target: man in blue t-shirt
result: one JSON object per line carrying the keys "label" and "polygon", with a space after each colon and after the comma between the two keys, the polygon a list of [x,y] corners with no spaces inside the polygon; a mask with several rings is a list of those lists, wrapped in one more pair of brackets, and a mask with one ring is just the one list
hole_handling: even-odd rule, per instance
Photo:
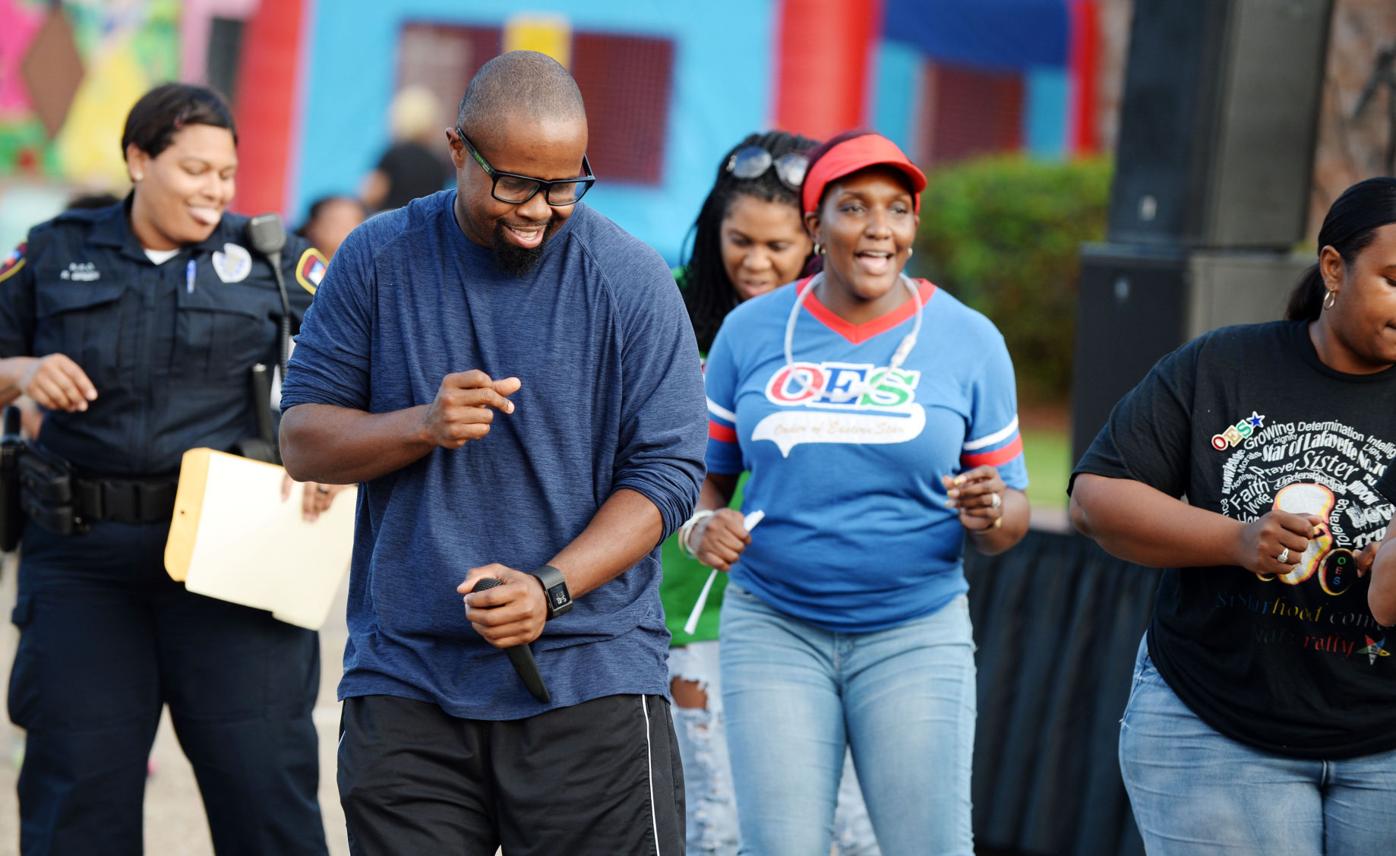
{"label": "man in blue t-shirt", "polygon": [[[487,62],[467,88],[456,127],[447,131],[458,186],[363,223],[343,244],[305,321],[283,393],[282,449],[290,473],[328,483],[362,482],[350,586],[338,778],[352,851],[412,853],[627,853],[679,852],[683,839],[682,779],[666,699],[668,637],[658,595],[658,546],[691,512],[703,476],[704,400],[696,346],[678,293],[660,256],[578,201],[593,181],[585,155],[588,127],[579,92],[566,70],[543,54],[518,51]],[[542,686],[525,687],[526,665],[500,651],[530,644]]]}

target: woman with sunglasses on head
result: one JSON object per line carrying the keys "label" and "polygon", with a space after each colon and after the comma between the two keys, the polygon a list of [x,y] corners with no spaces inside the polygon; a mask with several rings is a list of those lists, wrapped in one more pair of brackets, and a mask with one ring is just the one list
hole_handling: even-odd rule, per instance
{"label": "woman with sunglasses on head", "polygon": [[1120,401],[1072,474],[1070,511],[1075,527],[1124,560],[1164,569],[1149,630],[1141,642],[1119,738],[1120,769],[1146,849],[1152,854],[1270,853],[1337,854],[1389,852],[1396,832],[1396,660],[1387,623],[1396,619],[1385,566],[1363,577],[1391,520],[1391,466],[1396,446],[1396,178],[1357,182],[1332,203],[1318,234],[1318,260],[1293,293],[1285,320],[1213,330],[1166,356]]}
{"label": "woman with sunglasses on head", "polygon": [[[299,325],[324,270],[324,257],[299,237],[288,237],[280,260],[284,294],[270,259],[255,252],[247,236],[248,218],[228,212],[238,167],[235,122],[223,97],[206,87],[166,83],[141,96],[127,117],[121,147],[133,188],[125,200],[110,206],[66,212],[34,229],[0,272],[0,402],[26,394],[46,411],[41,430],[19,463],[25,512],[14,622],[21,631],[9,688],[9,714],[27,733],[18,786],[21,852],[28,854],[140,854],[147,759],[164,706],[197,778],[214,848],[220,854],[325,854],[326,846],[318,801],[318,742],[311,714],[320,683],[317,633],[275,620],[270,613],[190,593],[166,574],[163,557],[183,452],[200,446],[229,451],[258,434],[259,412],[269,401],[253,394],[252,366],[276,363],[283,319]],[[327,486],[305,485],[306,513],[323,511],[331,502]]]}
{"label": "woman with sunglasses on head", "polygon": [[[886,854],[971,853],[970,776],[975,710],[974,654],[961,564],[965,532],[981,551],[1000,553],[1027,532],[1026,474],[1018,435],[1013,370],[1002,338],[990,321],[927,282],[903,275],[916,233],[924,176],[890,140],[870,132],[848,132],[812,151],[801,195],[804,223],[824,261],[822,272],[744,304],[727,316],[711,350],[706,377],[710,424],[708,471],[696,513],[682,532],[702,562],[731,573],[722,609],[721,690],[745,852],[797,856],[827,852],[836,791],[846,748],[851,748],[879,847]],[[743,473],[750,473],[740,513],[726,508]],[[755,531],[746,531],[743,514],[764,514]]]}
{"label": "woman with sunglasses on head", "polygon": [[[707,352],[724,318],[736,305],[793,281],[809,267],[818,265],[802,223],[798,195],[814,140],[780,130],[748,135],[720,160],[716,179],[692,228],[692,250],[677,276],[701,352]],[[685,626],[706,584],[709,569],[682,548],[677,534],[664,544],[661,593],[674,646],[670,652],[671,691],[675,702],[675,721],[685,773],[688,849],[695,854],[736,854],[740,840],[727,751],[718,668],[718,618],[726,576],[715,579],[692,633]],[[839,856],[873,856],[878,853],[851,761],[846,763],[834,825]]]}

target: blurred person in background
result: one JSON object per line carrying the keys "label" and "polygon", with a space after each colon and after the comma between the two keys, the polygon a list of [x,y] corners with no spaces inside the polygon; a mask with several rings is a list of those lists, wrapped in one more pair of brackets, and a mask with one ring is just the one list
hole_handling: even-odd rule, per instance
{"label": "blurred person in background", "polygon": [[1072,474],[1070,514],[1076,528],[1125,561],[1164,569],[1151,623],[1138,649],[1130,696],[1120,724],[1119,761],[1137,824],[1149,854],[1279,853],[1336,854],[1387,852],[1396,838],[1396,664],[1385,625],[1396,621],[1387,567],[1361,578],[1391,522],[1391,504],[1378,494],[1389,484],[1396,436],[1396,177],[1357,182],[1333,202],[1318,233],[1318,261],[1294,290],[1284,321],[1227,327],[1205,334],[1166,356],[1119,402]]}
{"label": "blurred person in background", "polygon": [[331,259],[349,233],[367,218],[367,211],[363,203],[353,197],[345,195],[329,195],[318,198],[309,206],[305,221],[296,232]]}
{"label": "blurred person in background", "polygon": [[[847,132],[812,151],[801,192],[804,223],[823,259],[823,272],[739,305],[726,317],[708,355],[706,378],[710,432],[707,478],[684,537],[700,561],[731,574],[721,611],[722,695],[744,852],[795,856],[827,853],[844,755],[850,747],[878,843],[883,854],[972,854],[970,780],[976,707],[973,644],[963,569],[964,541],[991,555],[1009,549],[1027,533],[1029,513],[1012,363],[1002,337],[989,320],[930,283],[903,274],[917,230],[924,176],[890,140],[870,132]],[[740,513],[727,507],[743,472],[749,473]],[[743,515],[764,512],[759,528],[747,532]]]}
{"label": "blurred person in background", "polygon": [[441,130],[443,113],[439,100],[427,89],[417,86],[403,88],[395,97],[390,106],[390,126],[392,141],[372,171],[365,177],[361,190],[361,199],[371,212],[400,208],[412,200],[447,188],[454,173],[450,162],[438,153],[435,142]]}
{"label": "blurred person in background", "polygon": [[[305,221],[295,232],[332,260],[343,240],[368,216],[365,207],[357,198],[345,195],[329,195],[318,198],[309,206]],[[333,503],[335,497],[350,485],[319,485],[316,491],[302,491],[302,517],[312,523]],[[283,479],[282,498],[289,499],[294,483],[289,474]],[[280,379],[278,375],[272,390],[272,400],[279,411],[280,401]],[[295,346],[293,341],[288,349],[293,352]]]}
{"label": "blurred person in background", "polygon": [[[725,316],[740,303],[796,280],[817,257],[801,220],[799,192],[814,140],[780,131],[749,135],[720,159],[716,179],[692,228],[692,251],[676,275],[701,352],[706,353]],[[708,576],[708,570],[681,547],[677,534],[664,542],[661,593],[673,642],[669,658],[676,731],[684,764],[688,852],[692,854],[736,854],[740,841],[722,708],[718,661],[718,617],[727,576],[717,578],[692,635],[684,627]],[[834,823],[834,837],[840,854],[866,856],[878,851],[850,757],[846,763]]]}
{"label": "blurred person in background", "polygon": [[[25,513],[14,622],[21,631],[9,688],[9,713],[27,735],[18,786],[21,848],[24,854],[141,854],[146,761],[165,704],[199,784],[214,846],[219,854],[325,854],[326,847],[317,797],[319,751],[311,714],[320,676],[317,634],[273,619],[269,613],[189,593],[166,575],[163,558],[182,454],[195,446],[227,451],[258,432],[251,366],[275,361],[283,307],[269,262],[246,247],[247,218],[228,212],[238,165],[234,119],[223,97],[205,87],[167,83],[148,92],[131,108],[120,143],[134,189],[117,205],[68,211],[36,227],[0,269],[0,401],[26,394],[46,411],[40,438],[29,446],[21,465]],[[301,239],[291,237],[282,263],[295,325],[309,306],[325,259]]]}

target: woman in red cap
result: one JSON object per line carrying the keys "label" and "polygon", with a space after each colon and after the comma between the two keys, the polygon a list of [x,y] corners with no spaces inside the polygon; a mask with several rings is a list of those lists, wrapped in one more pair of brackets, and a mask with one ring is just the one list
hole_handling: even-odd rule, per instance
{"label": "woman in red cap", "polygon": [[[727,316],[709,354],[706,381],[710,419],[709,470],[697,511],[682,534],[702,562],[731,573],[721,616],[721,682],[743,847],[754,854],[827,854],[843,754],[850,747],[883,854],[971,853],[970,776],[975,710],[973,647],[961,561],[965,531],[985,553],[1005,551],[1025,535],[1029,518],[1012,367],[1003,339],[989,320],[925,281],[903,275],[916,233],[924,176],[891,141],[869,131],[841,134],[812,152],[801,194],[804,223],[824,261],[823,272],[744,303]],[[740,513],[726,507],[742,472],[749,472]],[[743,524],[759,516],[754,533]]]}
{"label": "woman in red cap", "polygon": [[[812,240],[803,228],[800,191],[815,140],[779,130],[748,134],[719,159],[716,177],[691,229],[691,251],[676,275],[702,355],[708,351],[725,316],[740,303],[798,279],[802,271],[816,269]],[[718,644],[718,620],[726,578],[712,578],[708,569],[679,547],[677,533],[663,544],[663,576],[660,592],[673,642],[669,657],[674,725],[683,764],[688,852],[694,856],[735,856],[740,850],[736,803],[732,788],[720,691]],[[834,824],[837,856],[878,856],[878,850],[851,761],[846,761]]]}

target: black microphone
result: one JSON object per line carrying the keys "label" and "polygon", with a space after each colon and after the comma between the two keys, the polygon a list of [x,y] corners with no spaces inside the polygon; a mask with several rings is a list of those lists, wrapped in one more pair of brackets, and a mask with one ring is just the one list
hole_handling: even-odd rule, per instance
{"label": "black microphone", "polygon": [[[535,698],[544,703],[550,703],[550,696],[538,670],[529,645],[524,644],[503,649],[526,687]],[[472,594],[502,585],[501,581],[495,578],[485,577],[480,580],[472,590]]]}
{"label": "black microphone", "polygon": [[285,377],[290,335],[290,306],[281,266],[281,252],[287,241],[286,230],[279,216],[273,212],[249,218],[245,228],[246,238],[254,251],[267,258],[272,268],[282,306],[282,316],[280,320],[280,335],[277,358],[283,382]]}
{"label": "black microphone", "polygon": [[278,215],[274,213],[267,213],[250,218],[246,226],[247,239],[255,251],[269,257],[280,253],[286,242],[286,230]]}

